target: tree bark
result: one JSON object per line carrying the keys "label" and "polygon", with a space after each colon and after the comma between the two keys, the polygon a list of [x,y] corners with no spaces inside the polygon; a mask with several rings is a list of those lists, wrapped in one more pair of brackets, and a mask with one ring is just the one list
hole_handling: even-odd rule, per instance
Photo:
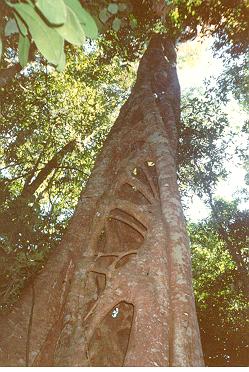
{"label": "tree bark", "polygon": [[177,144],[177,126],[179,122],[180,91],[176,71],[176,58],[173,43],[159,36],[154,36],[139,66],[136,83],[107,139],[78,205],[67,232],[58,249],[54,251],[45,268],[26,291],[20,302],[9,315],[1,319],[0,365],[19,366],[202,366],[203,362],[192,284],[189,244],[177,185],[176,168]]}
{"label": "tree bark", "polygon": [[18,73],[22,70],[22,66],[18,63],[4,69],[0,70],[0,88],[2,88],[8,84],[15,76]]}

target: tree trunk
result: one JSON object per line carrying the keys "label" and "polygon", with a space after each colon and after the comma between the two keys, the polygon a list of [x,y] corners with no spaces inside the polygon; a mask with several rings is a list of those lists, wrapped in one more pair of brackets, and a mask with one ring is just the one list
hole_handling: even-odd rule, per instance
{"label": "tree trunk", "polygon": [[173,43],[155,35],[140,63],[136,83],[105,143],[85,190],[82,194],[74,216],[62,243],[50,258],[46,267],[26,291],[20,302],[10,314],[1,320],[0,365],[64,366],[202,366],[203,361],[192,287],[191,268],[189,245],[177,184],[176,170],[177,128],[179,121],[179,110],[180,92],[175,65],[176,59]]}

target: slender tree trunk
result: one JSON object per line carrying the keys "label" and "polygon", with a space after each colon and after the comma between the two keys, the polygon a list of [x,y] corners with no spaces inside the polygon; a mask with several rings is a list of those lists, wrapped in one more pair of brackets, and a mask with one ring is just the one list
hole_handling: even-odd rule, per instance
{"label": "slender tree trunk", "polygon": [[98,158],[86,188],[81,197],[67,233],[58,249],[54,252],[43,271],[26,291],[18,306],[6,317],[0,321],[1,332],[0,351],[1,365],[66,366],[202,366],[203,361],[192,287],[191,268],[189,245],[177,184],[176,172],[177,128],[179,121],[179,110],[180,92],[175,65],[176,59],[173,44],[155,35],[140,63],[136,83],[128,100],[121,110],[120,114]]}
{"label": "slender tree trunk", "polygon": [[61,162],[65,155],[71,152],[75,148],[76,142],[77,141],[73,140],[68,143],[52,157],[52,159],[47,162],[45,166],[41,169],[33,181],[29,180],[24,186],[22,191],[19,197],[20,198],[26,199],[28,201],[36,191],[47,178],[51,173],[51,172],[59,166]]}

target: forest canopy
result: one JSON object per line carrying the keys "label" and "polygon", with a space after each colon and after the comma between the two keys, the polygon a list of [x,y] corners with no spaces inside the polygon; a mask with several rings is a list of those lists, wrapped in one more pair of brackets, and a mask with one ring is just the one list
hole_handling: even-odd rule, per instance
{"label": "forest canopy", "polygon": [[[249,183],[248,134],[249,113],[248,98],[249,78],[248,74],[249,6],[247,1],[239,0],[157,0],[89,1],[67,0],[54,1],[44,0],[15,1],[0,0],[0,95],[1,99],[0,124],[0,211],[0,310],[2,314],[8,313],[21,296],[23,288],[29,284],[44,267],[51,253],[61,240],[90,174],[97,156],[135,81],[137,65],[153,33],[159,33],[171,38],[179,51],[184,43],[190,43],[194,40],[212,39],[212,53],[222,61],[223,67],[218,79],[211,79],[200,86],[182,91],[181,120],[178,126],[178,182],[185,210],[189,209],[194,194],[208,207],[209,217],[197,221],[187,220],[188,231],[191,242],[192,265],[195,296],[205,362],[209,366],[247,366],[249,341],[248,272],[249,257],[248,226],[249,219],[247,187]],[[232,201],[216,197],[216,188],[220,181],[229,179],[228,161],[245,170],[245,183]],[[228,109],[231,101],[235,101],[244,118],[237,126],[232,125]],[[178,62],[189,66],[191,57],[186,54],[185,61],[179,57]]]}

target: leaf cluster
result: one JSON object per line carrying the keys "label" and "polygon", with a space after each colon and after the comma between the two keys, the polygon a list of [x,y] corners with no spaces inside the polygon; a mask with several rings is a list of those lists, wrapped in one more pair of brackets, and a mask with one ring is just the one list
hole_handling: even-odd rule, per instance
{"label": "leaf cluster", "polygon": [[224,166],[224,161],[228,156],[225,150],[231,145],[234,134],[229,127],[229,120],[228,116],[222,108],[222,103],[210,81],[206,83],[204,88],[200,90],[190,90],[185,93],[182,98],[182,112],[181,123],[179,127],[178,166],[178,175],[180,183],[180,190],[183,195],[187,195],[190,191],[200,197],[207,195],[214,189],[218,181],[228,175]]}
{"label": "leaf cluster", "polygon": [[[248,358],[246,347],[248,343],[249,308],[248,301],[239,277],[237,265],[233,258],[227,245],[227,241],[223,239],[219,233],[217,223],[212,216],[208,221],[204,221],[197,224],[190,224],[188,228],[191,240],[192,262],[194,281],[194,286],[198,318],[206,366],[247,366]],[[244,234],[243,230],[247,229],[248,223],[248,217],[242,220],[233,214],[233,218],[237,221],[234,226],[240,224],[240,233],[237,228],[236,238],[237,242],[244,242]],[[232,229],[226,233],[228,237],[232,239],[233,233]],[[223,212],[228,211],[230,207],[223,208]],[[227,221],[226,215],[223,221]]]}
{"label": "leaf cluster", "polygon": [[4,32],[5,38],[16,33],[19,35],[18,47],[19,53],[19,61],[23,68],[30,59],[30,45],[33,41],[37,48],[46,60],[60,71],[64,69],[65,63],[64,42],[66,41],[75,45],[82,45],[85,40],[85,37],[96,38],[98,34],[97,26],[91,15],[83,8],[78,0],[33,0],[17,2],[13,2],[5,0],[5,7],[9,8],[9,18],[5,25]]}
{"label": "leaf cluster", "polygon": [[[194,37],[198,34],[210,34],[216,36],[216,50],[222,50],[226,49],[233,55],[244,53],[248,47],[248,5],[246,0],[241,1],[213,0],[206,1],[202,0],[173,0],[169,1],[159,0],[110,0],[89,1],[69,0],[60,0],[56,1],[48,0],[4,0],[2,4],[3,10],[0,21],[2,30],[2,39],[5,45],[4,49],[6,56],[8,44],[15,50],[19,45],[19,60],[23,67],[28,61],[33,59],[33,48],[30,48],[30,42],[34,41],[37,48],[49,63],[53,64],[60,70],[64,69],[65,59],[63,47],[64,41],[77,45],[82,44],[84,36],[95,38],[98,32],[97,27],[103,35],[102,44],[105,50],[105,58],[110,61],[113,57],[118,55],[127,63],[135,60],[141,56],[146,44],[154,32],[164,33],[176,41],[183,41]],[[12,33],[18,31],[19,41]]]}

